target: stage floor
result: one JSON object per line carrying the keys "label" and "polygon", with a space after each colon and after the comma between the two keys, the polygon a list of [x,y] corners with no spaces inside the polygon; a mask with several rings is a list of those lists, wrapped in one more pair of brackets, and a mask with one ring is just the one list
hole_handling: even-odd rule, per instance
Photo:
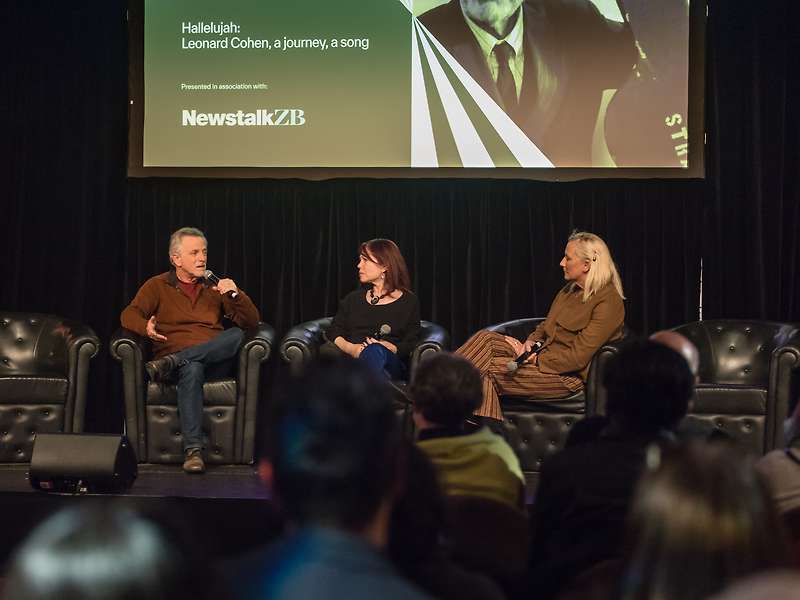
{"label": "stage floor", "polygon": [[57,510],[80,503],[120,502],[145,512],[177,516],[203,546],[203,550],[212,558],[230,558],[269,541],[278,535],[282,528],[282,521],[266,489],[259,480],[253,466],[212,466],[202,475],[185,475],[179,465],[139,465],[138,477],[130,490],[124,494],[70,494],[48,493],[33,489],[28,482],[28,464],[0,465],[0,529],[3,533],[0,545],[0,565],[4,565],[13,549],[38,523]]}

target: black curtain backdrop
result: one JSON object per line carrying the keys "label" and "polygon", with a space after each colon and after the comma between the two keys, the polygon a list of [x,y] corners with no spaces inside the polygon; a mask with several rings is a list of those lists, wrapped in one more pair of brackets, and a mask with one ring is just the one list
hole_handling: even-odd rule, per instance
{"label": "black curtain backdrop", "polygon": [[281,335],[294,323],[334,313],[339,298],[354,287],[357,243],[378,236],[396,239],[407,258],[424,317],[448,328],[456,345],[482,326],[511,318],[544,315],[562,280],[558,265],[566,236],[575,228],[595,231],[607,240],[626,285],[628,326],[642,333],[698,319],[700,267],[703,262],[703,316],[800,320],[800,307],[796,301],[800,194],[795,175],[800,169],[800,78],[794,65],[800,49],[796,34],[798,11],[791,0],[762,3],[731,1],[712,3],[708,34],[707,75],[708,178],[704,181],[614,180],[555,183],[497,180],[339,180],[326,182],[250,180],[126,179],[127,101],[127,36],[124,1],[119,0],[78,3],[25,2],[7,7],[6,60],[2,70],[4,226],[0,309],[49,312],[90,323],[105,344],[92,365],[87,423],[91,431],[120,431],[122,422],[120,367],[108,356],[107,341],[118,326],[119,313],[144,279],[167,268],[167,240],[171,231],[186,224],[202,228],[210,239],[209,267],[238,281]]}

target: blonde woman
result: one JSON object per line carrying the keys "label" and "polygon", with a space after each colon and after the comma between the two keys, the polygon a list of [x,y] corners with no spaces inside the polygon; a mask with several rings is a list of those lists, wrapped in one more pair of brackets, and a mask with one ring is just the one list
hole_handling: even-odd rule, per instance
{"label": "blonde woman", "polygon": [[[483,386],[483,403],[475,414],[486,419],[503,420],[499,401],[499,395],[526,396],[539,399],[558,399],[583,388],[593,354],[605,343],[621,337],[625,314],[623,289],[620,277],[606,244],[599,236],[586,232],[575,232],[568,239],[560,265],[567,283],[556,296],[545,320],[523,341],[494,332],[483,330],[474,335],[456,352],[471,361],[481,373]],[[532,348],[538,349],[512,373],[507,366],[509,362]]]}

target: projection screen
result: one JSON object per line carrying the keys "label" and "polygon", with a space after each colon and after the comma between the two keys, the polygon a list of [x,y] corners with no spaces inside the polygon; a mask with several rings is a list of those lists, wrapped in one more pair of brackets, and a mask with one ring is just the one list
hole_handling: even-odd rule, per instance
{"label": "projection screen", "polygon": [[129,175],[295,177],[506,177],[552,179],[587,177],[698,177],[703,175],[702,79],[704,8],[688,0],[307,0],[303,2],[277,2],[266,0],[135,0],[128,9],[131,36]]}

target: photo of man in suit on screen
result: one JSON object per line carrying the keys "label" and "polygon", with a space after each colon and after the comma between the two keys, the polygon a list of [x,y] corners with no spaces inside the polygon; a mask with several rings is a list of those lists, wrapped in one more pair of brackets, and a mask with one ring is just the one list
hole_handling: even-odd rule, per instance
{"label": "photo of man in suit on screen", "polygon": [[451,0],[419,15],[420,22],[482,87],[542,152],[557,166],[616,166],[605,142],[605,112],[615,91],[633,76],[639,55],[632,30],[625,20],[616,21],[606,18],[590,0]]}

